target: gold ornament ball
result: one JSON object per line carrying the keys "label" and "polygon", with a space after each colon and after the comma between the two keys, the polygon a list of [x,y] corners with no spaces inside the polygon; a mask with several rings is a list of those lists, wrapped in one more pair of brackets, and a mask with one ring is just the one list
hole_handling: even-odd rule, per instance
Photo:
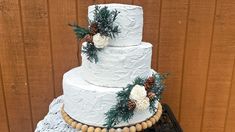
{"label": "gold ornament ball", "polygon": [[129,132],[129,128],[128,127],[124,127],[123,130],[123,132]]}
{"label": "gold ornament ball", "polygon": [[107,132],[107,129],[105,128],[103,128],[101,132]]}
{"label": "gold ornament ball", "polygon": [[89,127],[87,131],[88,132],[94,132],[94,127]]}
{"label": "gold ornament ball", "polygon": [[135,126],[131,126],[130,128],[130,132],[136,132],[136,127]]}
{"label": "gold ornament ball", "polygon": [[136,130],[138,131],[142,131],[142,126],[140,124],[136,124]]}
{"label": "gold ornament ball", "polygon": [[101,132],[101,128],[97,128],[93,131],[96,132]]}
{"label": "gold ornament ball", "polygon": [[155,118],[151,117],[153,118],[150,118],[150,120],[152,123],[153,124],[157,123],[156,122]]}
{"label": "gold ornament ball", "polygon": [[76,128],[77,123],[74,121],[71,123],[72,128]]}
{"label": "gold ornament ball", "polygon": [[81,129],[82,125],[83,124],[79,123],[76,125],[76,129],[79,130]]}
{"label": "gold ornament ball", "polygon": [[109,129],[109,132],[115,132],[115,130],[116,129],[113,128]]}
{"label": "gold ornament ball", "polygon": [[147,127],[147,123],[146,122],[142,122],[141,124],[143,129],[146,129]]}
{"label": "gold ornament ball", "polygon": [[149,120],[146,121],[148,128],[150,128],[152,126],[152,122]]}
{"label": "gold ornament ball", "polygon": [[83,131],[81,132],[86,132],[88,128],[88,126],[86,125],[82,125],[81,130]]}

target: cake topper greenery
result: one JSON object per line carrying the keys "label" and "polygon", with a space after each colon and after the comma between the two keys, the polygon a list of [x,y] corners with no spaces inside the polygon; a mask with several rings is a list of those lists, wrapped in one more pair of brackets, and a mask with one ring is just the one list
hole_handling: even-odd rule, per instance
{"label": "cake topper greenery", "polygon": [[89,24],[88,28],[83,28],[76,24],[70,24],[68,25],[72,26],[75,33],[78,39],[83,41],[87,42],[85,46],[82,47],[82,53],[84,53],[87,57],[87,58],[90,62],[94,62],[97,63],[98,61],[98,59],[97,52],[101,51],[104,48],[109,44],[109,40],[115,38],[118,33],[120,33],[118,25],[115,25],[114,23],[119,13],[117,10],[114,10],[110,11],[107,6],[102,7],[102,8],[98,6],[95,6],[94,15],[94,20],[89,20]]}
{"label": "cake topper greenery", "polygon": [[134,113],[134,111],[144,111],[148,109],[151,113],[155,112],[156,110],[156,101],[158,101],[161,99],[161,95],[165,87],[164,82],[164,81],[168,74],[164,74],[154,73],[153,75],[147,78],[142,78],[138,77],[134,80],[132,84],[128,84],[122,91],[118,92],[116,97],[117,101],[117,104],[111,107],[109,111],[105,113],[106,118],[105,119],[106,123],[103,125],[107,127],[107,128],[111,128],[113,127],[122,121],[127,122],[133,117]]}

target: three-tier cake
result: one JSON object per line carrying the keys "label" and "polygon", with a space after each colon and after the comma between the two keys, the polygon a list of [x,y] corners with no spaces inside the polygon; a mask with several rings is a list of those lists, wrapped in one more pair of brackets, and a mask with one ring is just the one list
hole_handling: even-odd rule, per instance
{"label": "three-tier cake", "polygon": [[[88,43],[92,46],[97,59],[94,63],[89,57],[95,54],[86,54],[82,53],[82,66],[72,69],[63,75],[63,80],[64,104],[62,111],[65,121],[74,127],[83,131],[98,131],[110,129],[118,129],[139,131],[151,126],[158,120],[161,114],[161,106],[159,102],[160,95],[164,86],[162,84],[162,76],[156,72],[151,68],[152,44],[146,42],[142,42],[143,20],[143,12],[142,7],[133,5],[119,4],[101,4],[97,5],[92,5],[88,7],[88,16],[90,24],[89,28],[82,33],[86,34],[80,34],[80,38],[85,38],[85,41],[82,45],[82,49],[90,52]],[[107,25],[100,29],[104,23],[99,21],[104,19],[109,21],[111,17],[113,19],[112,23],[108,25],[111,30],[106,29]],[[110,38],[104,38],[107,33],[101,31],[116,31],[116,35],[112,36],[106,35]],[[105,40],[108,40],[105,46],[100,46],[99,42],[102,43],[100,39]],[[128,115],[128,118],[122,117],[122,113]],[[112,30],[116,25],[119,30]],[[103,39],[102,38],[102,32],[104,35]],[[74,32],[78,31],[76,28]],[[154,108],[152,111],[150,107]],[[110,15],[108,17],[104,15]]]}

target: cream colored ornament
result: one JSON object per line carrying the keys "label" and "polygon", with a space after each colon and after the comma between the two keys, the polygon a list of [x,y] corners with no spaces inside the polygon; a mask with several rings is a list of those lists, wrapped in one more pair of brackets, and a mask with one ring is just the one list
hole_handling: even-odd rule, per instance
{"label": "cream colored ornament", "polygon": [[87,131],[88,132],[94,132],[94,127],[89,127]]}
{"label": "cream colored ornament", "polygon": [[82,124],[81,123],[77,123],[76,128],[78,130],[80,130],[82,126]]}
{"label": "cream colored ornament", "polygon": [[138,124],[136,124],[136,131],[139,131],[137,132],[142,131],[142,125]]}
{"label": "cream colored ornament", "polygon": [[107,46],[109,42],[109,37],[103,36],[99,33],[98,33],[94,35],[93,38],[93,42],[95,47],[98,48],[103,48]]}
{"label": "cream colored ornament", "polygon": [[146,97],[147,93],[144,86],[136,85],[132,88],[129,98],[132,100],[142,100]]}
{"label": "cream colored ornament", "polygon": [[76,128],[77,122],[73,121],[71,124],[72,129],[73,128]]}
{"label": "cream colored ornament", "polygon": [[146,129],[147,127],[147,123],[146,122],[142,122],[141,125],[142,125],[142,129]]}
{"label": "cream colored ornament", "polygon": [[143,98],[145,99],[140,100],[136,100],[136,110],[138,111],[142,111],[146,110],[149,106],[150,105],[149,100],[149,98],[147,97]]}
{"label": "cream colored ornament", "polygon": [[123,132],[129,132],[129,128],[128,127],[124,127],[123,130]]}
{"label": "cream colored ornament", "polygon": [[86,125],[82,125],[81,130],[83,131],[81,132],[86,132],[88,128],[88,126]]}
{"label": "cream colored ornament", "polygon": [[136,132],[136,127],[135,126],[131,126],[130,128],[130,132]]}
{"label": "cream colored ornament", "polygon": [[149,120],[146,121],[148,128],[150,128],[152,126],[152,122]]}

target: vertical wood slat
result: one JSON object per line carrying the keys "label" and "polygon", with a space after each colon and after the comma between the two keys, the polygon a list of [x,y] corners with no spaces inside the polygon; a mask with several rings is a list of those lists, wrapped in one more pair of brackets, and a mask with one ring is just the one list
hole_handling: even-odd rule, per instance
{"label": "vertical wood slat", "polygon": [[3,132],[9,132],[9,125],[7,111],[6,106],[5,95],[3,86],[2,73],[1,62],[0,64],[0,118],[1,116],[0,121],[0,131]]}
{"label": "vertical wood slat", "polygon": [[235,48],[234,44],[235,40],[234,36],[235,34],[235,2],[231,0],[217,0],[217,6],[215,22],[213,42],[209,68],[208,81],[207,83],[206,96],[204,103],[204,113],[202,125],[202,131],[206,131],[220,132],[224,130],[224,126],[226,115],[226,110],[228,103],[229,95],[231,84],[232,73],[234,64]]}
{"label": "vertical wood slat", "polygon": [[[87,21],[88,15],[88,6],[89,6],[95,3],[95,1],[93,0],[78,0],[77,3],[77,12],[78,20],[77,20],[79,25],[82,26],[87,27],[88,25],[88,19]],[[83,43],[79,42],[77,43],[79,43],[78,46],[78,55],[76,55],[80,58],[78,58],[79,62],[80,65],[82,61],[81,58],[81,44]]]}
{"label": "vertical wood slat", "polygon": [[28,75],[31,99],[32,106],[33,122],[34,128],[38,121],[42,119],[44,115],[48,112],[48,106],[54,97],[53,74],[53,68],[51,52],[49,19],[47,0],[21,0],[22,12],[22,18],[23,28],[25,47],[25,52],[27,61]]}
{"label": "vertical wood slat", "polygon": [[152,68],[156,70],[157,69],[157,65],[158,61],[156,57],[158,53],[158,46],[159,44],[157,43],[159,39],[158,36],[159,36],[160,20],[161,0],[147,1],[138,0],[134,0],[133,3],[134,4],[142,6],[144,14],[143,13],[144,19],[143,36],[143,41],[149,42],[153,45],[152,54]]}
{"label": "vertical wood slat", "polygon": [[68,26],[69,23],[73,23],[76,22],[76,0],[69,0],[63,1],[53,0],[49,0],[49,6],[50,20],[52,48],[52,52],[54,71],[54,83],[56,96],[58,96],[62,94],[62,78],[64,73],[74,67],[78,66],[77,55],[77,46],[76,38],[73,32],[71,27]]}
{"label": "vertical wood slat", "polygon": [[[229,97],[227,110],[226,119],[224,125],[225,125],[224,130],[224,132],[233,132],[235,129],[235,103],[234,104],[235,100],[235,64],[233,68],[233,73],[232,73],[233,75],[231,81],[232,81],[231,84],[230,92],[229,95],[230,93]],[[235,63],[235,57],[234,59],[234,65]]]}
{"label": "vertical wood slat", "polygon": [[177,119],[179,115],[181,93],[182,81],[182,76],[183,60],[184,52],[185,40],[187,25],[188,4],[188,0],[181,0],[177,1],[167,0],[162,0],[161,18],[161,22],[159,42],[159,55],[154,57],[158,57],[158,68],[159,72],[168,72],[171,74],[167,80],[167,84],[166,82],[167,87],[164,93],[163,98],[163,102],[167,102],[171,107]]}
{"label": "vertical wood slat", "polygon": [[179,119],[184,130],[184,131],[199,132],[201,123],[203,107],[203,101],[206,85],[207,77],[206,79],[208,68],[209,59],[211,40],[212,36],[213,24],[215,8],[215,0],[206,1],[202,0],[191,0],[188,21],[188,31],[186,38],[187,38],[184,59],[184,70],[182,90],[182,95],[180,113],[180,117]]}
{"label": "vertical wood slat", "polygon": [[20,5],[17,0],[11,0],[7,1],[0,1],[1,6],[0,25],[0,45],[1,43],[0,50],[0,55],[2,75],[3,85],[8,116],[9,126],[11,132],[16,132],[20,130],[24,130],[26,132],[33,132],[32,123],[32,118],[30,104],[29,94],[27,80],[27,70],[25,62],[25,57],[23,40],[22,35],[22,27],[20,9]]}

